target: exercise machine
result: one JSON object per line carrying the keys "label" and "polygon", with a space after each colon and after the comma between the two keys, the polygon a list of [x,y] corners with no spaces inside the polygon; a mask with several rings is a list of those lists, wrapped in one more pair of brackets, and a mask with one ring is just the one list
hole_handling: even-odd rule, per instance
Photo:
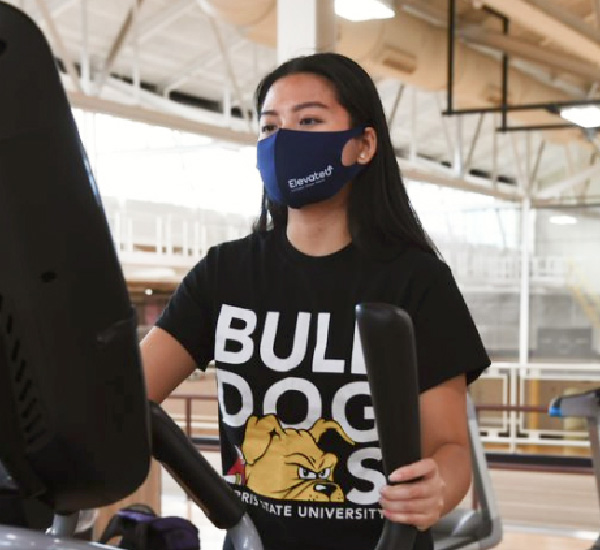
{"label": "exercise machine", "polygon": [[[600,388],[586,392],[577,394],[560,396],[552,400],[549,407],[549,412],[550,416],[563,418],[570,417],[576,417],[585,418],[587,422],[588,428],[594,474],[598,495],[600,500]],[[593,545],[590,550],[600,550],[600,535]]]}

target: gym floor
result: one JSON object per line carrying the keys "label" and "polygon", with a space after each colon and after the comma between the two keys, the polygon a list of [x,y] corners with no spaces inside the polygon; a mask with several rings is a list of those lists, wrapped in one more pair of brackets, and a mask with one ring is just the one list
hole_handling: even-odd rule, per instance
{"label": "gym floor", "polygon": [[[499,550],[521,550],[532,548],[539,550],[589,550],[600,531],[600,508],[593,475],[532,472],[493,469],[491,475],[501,515],[503,519],[504,535],[502,543],[495,548]],[[200,529],[202,550],[221,550],[224,532],[213,527],[200,510],[186,498],[183,492],[166,472],[162,474],[162,515],[176,515],[191,519]],[[220,461],[218,452],[202,452],[217,469]]]}
{"label": "gym floor", "polygon": [[491,470],[491,475],[499,507],[504,523],[504,537],[497,550],[522,550],[526,548],[534,548],[538,550],[588,550],[596,539],[600,530],[600,508],[593,475],[547,473],[504,470]]}

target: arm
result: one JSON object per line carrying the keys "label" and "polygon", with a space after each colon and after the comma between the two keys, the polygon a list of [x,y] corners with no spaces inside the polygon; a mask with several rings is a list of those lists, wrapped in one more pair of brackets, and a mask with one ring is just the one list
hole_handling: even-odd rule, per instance
{"label": "arm", "polygon": [[154,326],[142,341],[140,345],[141,356],[146,383],[147,393],[149,399],[158,403],[162,402],[177,386],[193,373],[196,367],[195,361],[187,351],[176,339],[163,329]]}
{"label": "arm", "polygon": [[421,530],[427,529],[441,517],[454,508],[463,498],[469,488],[471,476],[471,467],[466,404],[466,379],[461,375],[445,382],[423,393],[420,398],[420,407],[423,460],[396,470],[389,476],[391,482],[404,481],[422,478],[418,481],[407,484],[385,486],[382,490],[381,503],[385,517],[393,521],[412,524]]}

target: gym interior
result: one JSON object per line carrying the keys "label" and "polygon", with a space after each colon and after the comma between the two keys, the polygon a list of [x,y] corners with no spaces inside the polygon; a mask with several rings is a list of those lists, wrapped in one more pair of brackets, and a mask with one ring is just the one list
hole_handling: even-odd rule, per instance
{"label": "gym interior", "polygon": [[[358,61],[373,76],[384,106],[397,158],[413,207],[454,274],[492,361],[491,367],[470,388],[469,422],[474,470],[472,488],[454,516],[439,524],[435,549],[576,550],[599,548],[600,412],[600,21],[599,0],[5,0],[0,1],[0,97],[14,104],[0,118],[0,154],[13,121],[7,113],[31,108],[3,90],[15,76],[2,62],[13,46],[5,32],[16,11],[25,14],[47,40],[98,190],[111,239],[135,314],[138,341],[149,331],[183,277],[213,245],[249,234],[259,212],[263,184],[256,168],[257,119],[252,93],[261,77],[286,58],[318,51],[338,51]],[[86,528],[88,539],[96,542],[114,514],[125,506],[142,502],[160,515],[188,518],[198,527],[202,549],[218,550],[225,535],[159,461],[152,460],[147,479],[112,504],[94,509]],[[162,406],[209,463],[219,469],[217,383],[213,367],[189,377]],[[0,496],[14,491],[10,468],[0,470]],[[10,550],[25,548],[15,544],[0,517],[0,538]],[[45,90],[31,85],[31,98]],[[0,160],[0,187],[5,184]],[[11,266],[1,259],[3,272]]]}

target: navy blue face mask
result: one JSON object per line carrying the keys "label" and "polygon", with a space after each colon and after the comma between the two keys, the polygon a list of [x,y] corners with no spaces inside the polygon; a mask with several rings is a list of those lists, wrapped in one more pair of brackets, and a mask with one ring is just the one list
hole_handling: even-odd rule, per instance
{"label": "navy blue face mask", "polygon": [[343,148],[349,140],[362,134],[365,127],[358,127],[343,131],[305,131],[280,129],[274,134],[258,142],[257,147],[257,165],[263,181],[267,195],[274,202],[294,208],[299,208],[331,198],[363,169],[365,165],[357,164],[346,166],[342,163]]}

